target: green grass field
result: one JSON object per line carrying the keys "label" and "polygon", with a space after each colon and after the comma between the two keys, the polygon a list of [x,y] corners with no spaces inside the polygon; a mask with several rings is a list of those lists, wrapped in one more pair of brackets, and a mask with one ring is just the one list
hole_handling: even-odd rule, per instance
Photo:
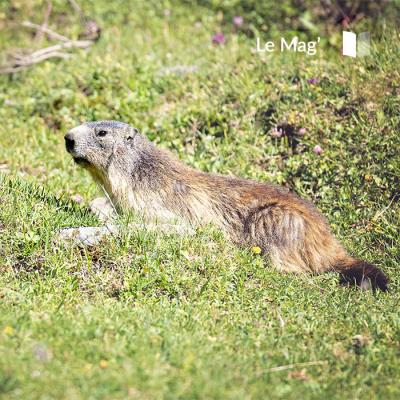
{"label": "green grass field", "polygon": [[[342,26],[314,21],[307,12],[296,18],[286,0],[265,20],[238,1],[203,1],[196,5],[188,2],[106,1],[80,1],[84,13],[95,19],[102,29],[102,38],[87,50],[73,51],[70,59],[46,61],[15,74],[0,76],[0,393],[1,399],[399,399],[400,395],[399,232],[400,214],[400,32],[391,21],[394,11],[373,21],[364,17],[354,31],[370,30],[374,42],[371,56],[356,59],[340,56]],[[88,202],[100,193],[88,175],[77,167],[65,151],[63,134],[83,121],[112,118],[132,124],[158,144],[200,170],[252,178],[288,186],[302,196],[315,202],[351,253],[379,265],[391,279],[390,293],[370,293],[339,287],[337,275],[297,276],[278,273],[249,249],[238,249],[212,227],[197,232],[194,238],[130,230],[95,247],[81,248],[57,240],[56,234],[62,227],[98,225],[98,221],[88,210]],[[14,0],[0,3],[0,64],[6,61],[6,53],[17,48],[40,48],[54,43],[19,26],[24,19],[41,24],[48,4],[44,1]],[[255,54],[255,37],[277,41],[281,35],[291,38],[296,32],[307,41],[321,35],[321,44],[315,57],[292,52]],[[54,1],[48,27],[75,39],[83,28],[81,19],[68,2]],[[224,31],[226,44],[211,43],[213,34]],[[234,28],[233,15],[243,16],[243,26]],[[397,0],[389,4],[399,11]],[[291,14],[285,20],[279,12]]]}

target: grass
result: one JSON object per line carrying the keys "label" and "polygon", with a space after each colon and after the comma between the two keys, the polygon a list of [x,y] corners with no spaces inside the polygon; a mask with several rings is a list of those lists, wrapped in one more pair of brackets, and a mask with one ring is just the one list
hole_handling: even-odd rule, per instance
{"label": "grass", "polygon": [[[0,258],[0,391],[2,399],[80,398],[84,399],[223,398],[329,399],[398,398],[400,322],[399,308],[399,228],[400,115],[399,32],[393,25],[381,24],[378,32],[373,30],[374,46],[371,57],[350,59],[339,56],[340,27],[331,27],[329,41],[325,36],[316,57],[287,53],[253,54],[257,24],[237,33],[214,3],[190,6],[178,3],[82,1],[83,10],[97,20],[103,29],[102,39],[87,52],[79,51],[69,60],[45,62],[16,75],[0,77]],[[280,274],[267,266],[259,256],[233,246],[213,227],[197,231],[195,238],[160,235],[143,230],[127,232],[94,248],[80,248],[56,241],[56,232],[63,227],[98,224],[86,207],[98,190],[87,175],[73,164],[63,148],[63,133],[86,119],[120,119],[139,128],[160,146],[167,148],[189,164],[202,170],[242,176],[283,184],[316,203],[350,252],[380,265],[391,279],[391,292],[374,294],[339,287],[334,273],[313,277]],[[1,49],[32,46],[32,36],[16,26],[25,18],[40,23],[46,3],[17,0],[0,8]],[[50,25],[62,34],[76,37],[81,28],[78,16],[60,2],[54,2]],[[227,36],[226,46],[212,45],[211,36],[221,29]],[[165,68],[180,65],[198,67],[189,73],[169,73]],[[270,20],[272,40],[288,27]],[[280,139],[269,135],[277,126],[286,132]],[[84,196],[81,205],[73,201],[75,195]],[[322,146],[321,155],[313,153],[314,145]],[[310,78],[317,78],[317,84],[307,83]],[[268,32],[259,34],[268,41]]]}

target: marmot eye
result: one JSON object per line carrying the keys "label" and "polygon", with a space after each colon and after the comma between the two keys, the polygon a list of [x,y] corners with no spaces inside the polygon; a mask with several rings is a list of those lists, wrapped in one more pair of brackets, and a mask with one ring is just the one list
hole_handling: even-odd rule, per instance
{"label": "marmot eye", "polygon": [[103,136],[107,135],[108,132],[105,130],[101,130],[97,132],[97,136],[103,137]]}

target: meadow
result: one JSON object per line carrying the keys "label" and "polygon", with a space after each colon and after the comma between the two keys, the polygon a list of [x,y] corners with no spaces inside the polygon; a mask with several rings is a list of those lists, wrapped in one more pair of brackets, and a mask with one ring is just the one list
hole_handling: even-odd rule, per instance
{"label": "meadow", "polygon": [[[397,399],[400,395],[399,233],[400,217],[400,32],[394,18],[400,10],[399,1],[388,2],[391,9],[355,20],[348,30],[372,32],[372,49],[369,57],[342,57],[341,32],[351,21],[338,22],[318,14],[311,1],[256,2],[252,1],[91,1],[69,2],[54,0],[48,18],[48,27],[69,38],[78,38],[90,18],[101,28],[101,38],[88,48],[73,50],[68,59],[51,59],[15,73],[0,75],[0,393],[1,399]],[[131,124],[156,143],[197,169],[282,184],[316,204],[350,253],[379,265],[391,279],[390,292],[367,292],[339,286],[337,275],[301,276],[279,273],[250,249],[237,249],[213,226],[197,230],[194,237],[160,234],[144,230],[126,231],[93,247],[81,247],[57,240],[57,232],[65,227],[99,225],[87,204],[101,193],[87,173],[76,166],[64,149],[64,133],[83,121],[114,118]],[[48,47],[54,41],[20,25],[24,19],[41,25],[49,3],[44,1],[14,0],[0,3],[0,64],[6,64],[11,50]],[[283,34],[287,41],[297,34],[304,41],[320,39],[315,56],[291,51],[256,52],[256,39],[279,42]]]}

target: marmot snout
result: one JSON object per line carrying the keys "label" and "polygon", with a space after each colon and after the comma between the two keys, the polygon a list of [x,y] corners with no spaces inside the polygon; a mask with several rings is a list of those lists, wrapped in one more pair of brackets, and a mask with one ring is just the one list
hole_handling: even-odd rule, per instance
{"label": "marmot snout", "polygon": [[332,234],[324,217],[312,204],[281,187],[265,183],[197,171],[180,162],[167,152],[157,148],[134,128],[127,124],[114,121],[87,122],[73,129],[65,136],[66,148],[77,163],[87,169],[93,177],[107,192],[112,201],[123,208],[127,207],[141,214],[150,220],[184,220],[196,226],[212,223],[224,230],[234,242],[240,245],[259,246],[275,267],[281,271],[318,273],[326,271],[336,271],[340,273],[342,282],[365,287],[367,281],[372,288],[387,289],[388,279],[381,270],[369,263],[355,259],[347,254],[345,250]]}

